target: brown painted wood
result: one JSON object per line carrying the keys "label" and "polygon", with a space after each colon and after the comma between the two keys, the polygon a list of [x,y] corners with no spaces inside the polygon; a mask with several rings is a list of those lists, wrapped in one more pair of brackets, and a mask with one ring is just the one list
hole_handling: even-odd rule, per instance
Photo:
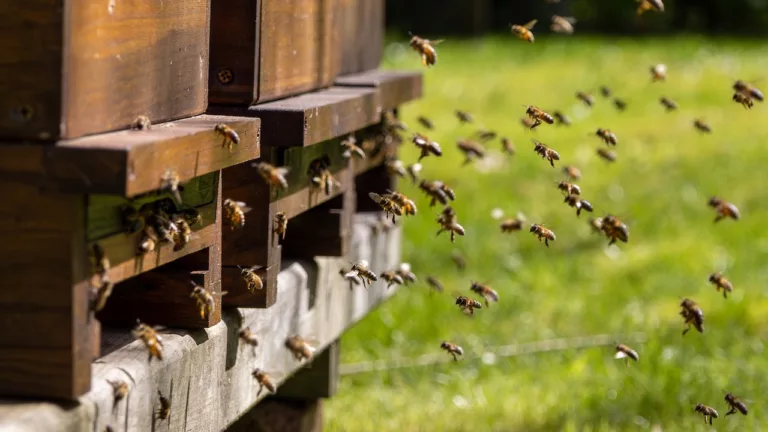
{"label": "brown painted wood", "polygon": [[385,0],[338,0],[341,4],[340,30],[341,34],[341,75],[365,71],[377,68],[380,64],[383,52],[385,23],[384,16]]}
{"label": "brown painted wood", "polygon": [[336,80],[334,84],[337,86],[354,87],[372,87],[377,89],[379,93],[380,103],[383,110],[389,110],[394,109],[405,103],[421,98],[423,93],[423,75],[421,72],[403,71],[371,70],[366,72],[340,76]]}
{"label": "brown painted wood", "polygon": [[337,392],[339,379],[340,345],[340,339],[327,346],[325,350],[315,355],[310,366],[301,369],[280,386],[276,395],[278,399],[310,400],[333,397]]}
{"label": "brown painted wood", "polygon": [[367,126],[379,122],[382,112],[377,90],[369,88],[334,87],[327,89],[305,94],[281,100],[252,106],[246,109],[237,107],[213,106],[209,108],[209,112],[217,114],[256,117],[260,118],[262,123],[261,145],[265,147],[283,148],[294,147],[306,147],[354,132]]}
{"label": "brown painted wood", "polygon": [[140,2],[82,2],[78,1],[10,0],[11,4],[0,11],[0,51],[4,57],[0,62],[0,93],[4,94],[0,106],[0,137],[55,141],[61,138],[74,138],[126,128],[140,115],[147,115],[155,123],[203,113],[207,105],[208,59],[210,1],[174,2],[155,0]]}
{"label": "brown painted wood", "polygon": [[282,244],[284,259],[310,259],[316,256],[334,256],[338,257],[345,256],[347,252],[350,233],[350,227],[346,225],[350,218],[345,212],[354,212],[354,207],[344,207],[346,196],[354,194],[354,189],[347,188],[342,195],[336,197],[295,217],[289,221],[289,228],[285,239]]}

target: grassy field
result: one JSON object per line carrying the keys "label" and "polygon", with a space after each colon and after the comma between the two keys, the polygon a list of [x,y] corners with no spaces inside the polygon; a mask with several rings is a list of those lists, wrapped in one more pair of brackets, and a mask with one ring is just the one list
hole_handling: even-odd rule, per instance
{"label": "grassy field", "polygon": [[[388,431],[711,430],[692,409],[699,402],[715,407],[721,414],[712,427],[724,431],[759,430],[768,423],[764,407],[768,397],[768,363],[764,343],[768,335],[768,240],[764,227],[768,218],[766,105],[757,104],[751,112],[730,101],[734,78],[758,79],[768,67],[765,43],[698,39],[539,38],[533,45],[502,37],[472,41],[447,41],[439,46],[438,67],[424,71],[425,98],[402,109],[402,118],[415,131],[421,131],[415,117],[426,114],[438,127],[427,135],[442,144],[444,157],[424,159],[424,178],[444,180],[456,190],[455,210],[467,233],[452,245],[447,235],[435,236],[437,207],[430,209],[426,197],[409,182],[399,182],[401,191],[416,198],[420,214],[405,220],[404,260],[410,262],[422,282],[402,289],[395,298],[361,322],[342,339],[342,363],[413,357],[438,352],[441,340],[457,342],[473,360],[344,376],[337,396],[326,404],[326,431]],[[482,355],[497,346],[608,333],[619,342],[637,332],[646,334],[644,341],[632,343],[641,360],[629,368],[613,358],[613,346],[565,350],[511,357]],[[464,167],[455,140],[474,134],[478,126],[458,125],[454,109],[471,111],[478,123],[514,140],[518,152],[512,157],[501,154],[498,140],[488,143],[488,160]],[[502,235],[490,212],[497,207],[510,216],[523,211],[529,222],[546,223],[558,237],[548,249],[527,231]],[[486,282],[500,293],[500,302],[478,312],[474,319],[461,314],[450,295],[455,290],[468,295],[471,280]],[[595,206],[595,215],[576,216],[554,184],[563,178],[561,167],[570,164],[580,167],[582,195]],[[629,225],[630,242],[608,248],[606,239],[590,231],[587,219],[607,213],[618,215]],[[569,114],[573,127],[541,126],[534,132],[524,130],[519,121],[528,103]],[[705,332],[681,335],[684,325],[678,313],[681,296],[697,300],[705,315]],[[597,127],[611,128],[619,137],[617,162],[609,165],[594,154],[601,143],[593,134]],[[420,69],[418,56],[406,46],[390,45],[386,51],[385,68]],[[738,205],[743,220],[713,223],[714,213],[706,201],[715,194]],[[749,416],[727,416],[722,388],[751,401]],[[532,136],[557,149],[562,159],[555,169],[533,152]],[[707,282],[709,273],[722,270],[736,288],[727,300]],[[630,105],[620,113],[597,90],[605,84]],[[670,68],[667,82],[651,84],[648,67],[663,62]],[[448,292],[432,296],[423,281],[430,274],[441,277]],[[590,110],[574,97],[576,91],[593,91],[597,104]],[[691,123],[697,116],[707,120],[714,130],[710,136],[697,132]],[[467,257],[468,267],[462,274],[449,258],[454,249]],[[661,95],[677,100],[681,109],[667,114],[658,102]],[[418,157],[410,141],[401,147],[401,159],[410,164]]]}

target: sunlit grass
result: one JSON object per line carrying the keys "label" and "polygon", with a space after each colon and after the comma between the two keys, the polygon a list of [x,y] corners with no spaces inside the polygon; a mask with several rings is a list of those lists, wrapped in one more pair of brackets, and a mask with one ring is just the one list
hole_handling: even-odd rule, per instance
{"label": "sunlit grass", "polygon": [[[481,354],[486,347],[582,335],[646,333],[647,341],[636,346],[641,361],[629,368],[612,359],[612,346],[497,359],[492,365],[477,360],[343,377],[338,395],[325,404],[327,430],[361,431],[474,430],[648,430],[656,424],[667,430],[708,430],[691,408],[699,401],[718,408],[717,430],[758,430],[768,419],[763,412],[768,366],[763,341],[768,335],[768,265],[768,239],[763,228],[768,214],[768,129],[765,105],[748,112],[730,100],[732,78],[758,79],[768,66],[764,44],[689,38],[654,39],[540,38],[532,46],[506,37],[470,41],[447,41],[440,45],[437,68],[425,70],[425,98],[402,108],[404,122],[418,131],[417,115],[427,115],[438,127],[428,135],[443,145],[444,157],[424,159],[424,177],[443,180],[456,189],[455,209],[468,234],[452,245],[447,236],[436,237],[435,208],[430,209],[426,197],[407,181],[400,181],[400,190],[417,199],[420,215],[405,220],[404,257],[422,280],[429,274],[441,277],[449,293],[431,296],[423,283],[406,288],[343,337],[343,363],[395,357],[412,357],[438,351],[441,340],[455,341],[470,354]],[[566,164],[578,165],[585,177],[578,183],[598,214],[615,213],[629,224],[631,242],[608,249],[606,239],[591,232],[584,214],[578,219],[554,185]],[[519,154],[511,158],[501,154],[498,140],[487,145],[500,168],[481,173],[474,166],[462,167],[455,141],[473,134],[478,126],[460,126],[453,113],[456,108],[472,112],[478,123],[514,140]],[[527,232],[503,235],[489,213],[498,206],[510,217],[521,210],[531,222],[543,222],[557,233],[557,241],[548,249]],[[466,294],[471,280],[485,281],[500,293],[500,303],[479,311],[474,320],[461,315],[448,295],[455,290]],[[568,113],[574,123],[571,128],[543,125],[535,132],[525,131],[519,121],[527,104]],[[677,305],[683,295],[695,299],[705,312],[705,334],[680,335],[683,328]],[[594,154],[601,141],[592,135],[597,127],[610,128],[619,136],[618,161],[610,166]],[[720,195],[738,205],[744,219],[713,224],[714,214],[705,204],[710,195]],[[388,46],[386,68],[418,69],[418,56],[406,46]],[[752,401],[749,416],[724,416],[723,388]],[[736,288],[726,301],[706,280],[710,272],[723,270]],[[532,136],[558,150],[562,159],[555,169],[533,153]],[[601,84],[609,87],[630,105],[622,114],[598,94]],[[668,81],[651,85],[648,69],[654,63],[668,64]],[[573,96],[577,90],[594,92],[598,104],[589,110]],[[469,260],[465,274],[456,270],[449,256],[456,249]],[[697,116],[709,121],[715,133],[700,135],[691,124]],[[663,95],[678,101],[681,110],[667,114],[657,100]],[[399,155],[408,164],[418,157],[413,144],[405,143]]]}

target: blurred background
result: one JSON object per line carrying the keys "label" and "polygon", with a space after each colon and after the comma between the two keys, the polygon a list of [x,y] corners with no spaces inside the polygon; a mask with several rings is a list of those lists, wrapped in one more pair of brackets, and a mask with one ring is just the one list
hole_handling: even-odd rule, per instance
{"label": "blurred background", "polygon": [[[751,111],[732,101],[734,80],[745,79],[762,88],[768,64],[768,0],[665,0],[666,11],[637,14],[634,0],[562,0],[554,5],[543,1],[391,0],[387,1],[388,41],[382,68],[424,72],[424,97],[397,113],[409,127],[398,155],[405,165],[416,162],[420,154],[409,138],[417,131],[442,144],[443,156],[422,159],[422,179],[442,180],[456,191],[455,211],[467,234],[452,243],[435,222],[441,206],[430,207],[428,197],[407,178],[398,180],[398,190],[415,200],[419,213],[399,220],[404,227],[403,257],[419,278],[343,336],[340,393],[325,404],[325,429],[335,431],[767,431],[768,358],[764,350],[768,332],[768,240],[764,220],[768,220],[766,107],[757,100]],[[555,187],[567,165],[578,167],[584,176],[575,182],[596,211],[578,216]],[[480,299],[469,290],[472,281],[487,283],[501,298],[468,318],[453,304],[456,293]],[[615,214],[629,226],[630,242],[612,246],[589,226],[589,218]],[[500,222],[521,212],[529,223],[544,223],[558,235],[548,249],[526,230],[501,234]],[[534,132],[520,125],[527,104],[569,116],[572,126],[542,124]],[[678,306],[684,297],[695,299],[705,314],[705,332],[680,335],[685,327]],[[493,130],[499,136],[485,143],[486,156],[467,165],[456,144],[459,139],[477,139],[480,130]],[[433,40],[439,39],[437,65],[426,69],[408,43],[408,31]],[[743,218],[712,223],[716,214],[706,203],[714,195],[735,203]],[[749,415],[725,415],[724,389],[748,401]],[[554,34],[549,27],[552,14],[576,18],[574,35]],[[534,137],[561,153],[554,169],[532,151]],[[533,45],[510,34],[509,23],[522,24],[537,18]],[[707,280],[712,272],[721,271],[736,287],[726,300]],[[614,358],[616,342],[629,344],[641,359],[628,365]],[[714,407],[720,414],[711,427],[693,409],[698,402]],[[618,135],[619,145],[610,149],[595,136],[596,128],[608,128]],[[456,363],[439,346],[444,339],[464,347],[464,357]],[[650,69],[655,64],[667,65],[667,80],[652,83]],[[425,282],[429,275],[440,279],[446,292],[435,293]],[[607,162],[596,155],[598,147],[616,152],[616,162]],[[595,100],[591,108],[575,97],[577,92],[590,93]],[[460,123],[454,110],[471,112],[474,123]],[[504,153],[500,138],[507,137],[516,149],[515,155]],[[659,102],[663,96],[676,102],[680,109],[668,111]],[[697,118],[711,126],[709,135],[693,127]],[[423,115],[436,125],[431,131],[416,121]],[[463,270],[454,263],[454,255],[467,261]],[[615,98],[627,103],[624,112],[616,109]],[[603,85],[611,90],[611,96],[601,95]]]}

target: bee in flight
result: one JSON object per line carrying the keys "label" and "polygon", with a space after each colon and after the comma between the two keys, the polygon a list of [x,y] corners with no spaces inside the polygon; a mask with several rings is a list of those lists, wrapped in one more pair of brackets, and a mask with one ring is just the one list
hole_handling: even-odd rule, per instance
{"label": "bee in flight", "polygon": [[457,117],[461,123],[473,123],[474,119],[472,115],[466,111],[456,110],[455,113]]}
{"label": "bee in flight", "polygon": [[602,218],[598,217],[596,218],[590,218],[588,222],[594,233],[603,233],[602,228]]}
{"label": "bee in flight", "polygon": [[370,192],[369,195],[372,200],[378,204],[387,215],[391,215],[392,221],[395,224],[395,216],[403,216],[403,210],[393,199],[382,196],[373,192]]}
{"label": "bee in flight", "polygon": [[273,231],[279,236],[281,240],[284,240],[287,230],[288,219],[284,211],[279,211],[275,213],[273,225]]}
{"label": "bee in flight", "polygon": [[678,104],[674,101],[673,100],[666,97],[661,97],[660,99],[660,103],[664,106],[667,112],[673,111],[678,109]]}
{"label": "bee in flight", "polygon": [[180,178],[177,172],[171,169],[167,169],[161,178],[160,192],[170,192],[174,198],[177,203],[182,204],[182,199],[180,193]]}
{"label": "bee in flight", "polygon": [[288,183],[285,177],[290,171],[290,167],[276,167],[266,162],[256,162],[251,165],[256,168],[258,173],[265,181],[265,182],[271,186],[278,186],[282,189],[288,189]]}
{"label": "bee in flight", "polygon": [[437,60],[437,54],[435,46],[444,41],[440,40],[431,41],[420,37],[409,32],[411,38],[409,44],[414,50],[420,54],[423,66],[427,67],[434,66]]}
{"label": "bee in flight", "polygon": [[152,327],[137,320],[137,324],[132,331],[133,338],[141,339],[149,353],[148,361],[152,361],[153,356],[159,360],[163,360],[163,352],[162,339]]}
{"label": "bee in flight", "polygon": [[711,127],[707,123],[700,119],[695,119],[694,123],[694,127],[699,131],[708,134],[712,132],[712,131]]}
{"label": "bee in flight", "polygon": [[[258,269],[263,268],[263,266],[256,265],[249,268],[245,268],[238,266],[241,271],[241,276],[244,280],[247,288],[251,293],[255,293],[255,291],[263,289],[263,279],[257,272]],[[267,271],[269,267],[268,267],[260,271]]]}
{"label": "bee in flight", "polygon": [[509,138],[505,137],[501,137],[501,142],[503,151],[509,155],[515,155],[516,153],[516,149],[514,145]]}
{"label": "bee in flight", "polygon": [[600,222],[601,231],[609,238],[609,246],[613,244],[618,240],[627,243],[629,235],[628,227],[620,220],[616,217],[611,215],[607,215],[601,219]]}
{"label": "bee in flight", "polygon": [[311,346],[308,342],[299,336],[295,335],[288,338],[285,343],[286,348],[293,354],[294,358],[298,361],[307,360],[311,359],[312,356],[316,350],[315,348]]}
{"label": "bee in flight", "polygon": [[422,166],[420,163],[416,162],[407,166],[406,169],[408,175],[414,184],[420,179],[420,173],[422,170]]}
{"label": "bee in flight", "polygon": [[639,356],[636,351],[635,351],[628,346],[623,344],[617,344],[615,348],[616,352],[614,358],[619,359],[624,358],[627,365],[629,364],[628,361],[630,358],[635,361],[639,361]]}
{"label": "bee in flight", "polygon": [[710,275],[708,281],[715,286],[718,292],[723,291],[723,297],[727,299],[727,294],[733,291],[733,287],[730,281],[728,281],[721,273],[717,272]]}
{"label": "bee in flight", "polygon": [[423,127],[429,130],[433,130],[435,128],[434,124],[431,119],[428,118],[424,116],[420,116],[416,119]]}
{"label": "bee in flight", "polygon": [[559,153],[552,149],[547,146],[539,141],[532,139],[533,143],[535,144],[534,151],[538,154],[544,159],[548,160],[553,168],[555,160],[560,160],[560,156]]}
{"label": "bee in flight", "polygon": [[734,220],[740,220],[740,213],[737,207],[731,203],[725,201],[717,197],[712,197],[708,202],[709,206],[715,209],[717,215],[714,221],[716,223],[725,218],[730,218]]}
{"label": "bee in flight", "polygon": [[94,243],[92,247],[96,269],[95,276],[99,283],[94,286],[92,292],[91,309],[95,312],[102,310],[111,294],[114,285],[109,276],[109,272],[111,265],[109,260],[102,246],[98,243]]}
{"label": "bee in flight", "polygon": [[156,414],[158,419],[165,420],[170,416],[171,404],[169,399],[163,396],[159,389],[157,392],[159,398],[160,406]]}
{"label": "bee in flight", "polygon": [[465,159],[463,165],[471,163],[474,158],[482,159],[485,155],[485,148],[480,144],[474,141],[465,139],[462,139],[457,142],[457,146],[460,151],[465,155]]}
{"label": "bee in flight", "polygon": [[388,175],[392,177],[397,176],[401,177],[405,177],[407,173],[404,164],[401,160],[393,158],[388,158],[384,164]]}
{"label": "bee in flight", "polygon": [[497,133],[495,131],[483,129],[479,129],[481,130],[478,130],[476,135],[478,140],[483,143],[485,143],[494,139],[497,137]]}
{"label": "bee in flight", "polygon": [[563,168],[563,172],[569,179],[573,180],[577,180],[581,179],[582,175],[580,170],[577,168],[573,166],[566,166]]}
{"label": "bee in flight", "polygon": [[666,65],[662,64],[657,64],[650,67],[650,71],[652,80],[652,82],[661,81],[665,81],[667,74],[667,69]]}
{"label": "bee in flight", "polygon": [[[526,221],[526,217],[522,213],[518,212],[514,218],[508,218],[503,220],[500,225],[501,231],[502,233],[513,232],[522,230],[523,226]],[[498,213],[498,217],[493,217],[496,219],[500,219],[503,215]],[[495,214],[491,216],[496,216]]]}
{"label": "bee in flight", "polygon": [[625,101],[621,99],[617,98],[615,98],[613,102],[616,109],[620,111],[624,111],[626,109],[627,105]]}
{"label": "bee in flight", "polygon": [[520,121],[523,126],[528,130],[535,131],[535,128],[540,122],[538,124],[532,119],[528,117],[522,117]]}
{"label": "bee in flight", "polygon": [[454,263],[459,271],[464,271],[467,265],[466,260],[462,254],[461,253],[457,251],[453,251],[451,255],[451,259]]}
{"label": "bee in flight", "polygon": [[560,181],[557,185],[558,189],[563,192],[567,195],[580,195],[581,191],[580,187],[576,184],[565,181]]}
{"label": "bee in flight", "polygon": [[682,300],[680,305],[681,309],[680,315],[684,318],[686,329],[681,333],[684,335],[693,327],[702,334],[704,330],[703,328],[704,314],[700,307],[692,300],[686,298]]}
{"label": "bee in flight", "polygon": [[532,224],[529,230],[529,232],[533,233],[540,241],[544,238],[545,246],[549,248],[549,241],[555,241],[556,239],[555,233],[551,230],[545,227],[541,224]]}
{"label": "bee in flight", "polygon": [[427,194],[431,198],[430,207],[432,207],[438,202],[443,205],[447,205],[448,200],[455,201],[455,193],[450,187],[441,181],[435,180],[434,181],[422,180],[419,186],[419,188]]}
{"label": "bee in flight", "polygon": [[569,117],[561,112],[562,111],[555,111],[554,113],[553,111],[553,116],[557,121],[558,125],[571,126],[571,121]]}
{"label": "bee in flight", "polygon": [[471,284],[470,290],[475,293],[483,297],[486,307],[489,307],[489,301],[497,302],[499,301],[499,297],[498,293],[489,286],[485,284],[473,281]]}
{"label": "bee in flight", "polygon": [[415,134],[413,139],[413,143],[419,148],[421,152],[418,160],[419,162],[425,157],[429,156],[430,154],[436,156],[442,156],[442,151],[439,143],[431,140],[424,135],[420,134]]}
{"label": "bee in flight", "polygon": [[357,263],[353,264],[349,272],[344,275],[346,279],[348,275],[349,276],[357,276],[362,282],[364,286],[370,285],[373,281],[374,282],[378,280],[377,276],[374,272],[369,269],[367,260],[362,260]]}
{"label": "bee in flight", "polygon": [[764,102],[764,96],[762,92],[757,88],[750,84],[742,80],[738,80],[733,84],[733,88],[737,94],[741,94],[750,100],[756,100],[760,102]]}
{"label": "bee in flight", "polygon": [[594,103],[594,98],[591,94],[584,92],[577,92],[576,94],[576,98],[583,102],[589,107],[593,107]]}
{"label": "bee in flight", "polygon": [[402,277],[394,271],[386,271],[382,273],[381,272],[380,276],[383,280],[387,282],[387,286],[388,290],[392,285],[398,284],[396,285],[403,285],[404,281]]}
{"label": "bee in flight", "polygon": [[733,96],[732,100],[735,102],[739,103],[746,109],[751,109],[754,105],[753,99],[748,96],[741,93],[735,93]]}
{"label": "bee in flight", "polygon": [[538,20],[534,19],[524,25],[516,25],[510,24],[511,31],[517,38],[533,43],[534,41],[534,35],[531,30],[536,24]]}
{"label": "bee in flight", "polygon": [[357,141],[354,135],[350,134],[347,138],[341,141],[340,144],[344,150],[342,154],[342,158],[349,159],[353,156],[361,160],[364,160],[366,155],[362,148],[357,145]]}
{"label": "bee in flight", "polygon": [[474,309],[479,309],[483,307],[480,302],[461,295],[456,297],[455,304],[459,306],[460,310],[465,313],[470,315],[474,315]]}
{"label": "bee in flight", "polygon": [[600,88],[600,92],[603,97],[605,98],[609,98],[611,97],[613,93],[611,89],[609,87],[605,86],[601,86]]}
{"label": "bee in flight", "polygon": [[588,212],[593,212],[593,206],[587,201],[583,199],[578,195],[569,194],[565,196],[564,202],[568,204],[571,207],[575,208],[576,210],[577,217],[580,216],[581,211],[584,210]]}
{"label": "bee in flight", "polygon": [[234,230],[243,228],[246,220],[245,215],[250,209],[244,202],[236,201],[229,199],[225,199],[223,203],[223,218],[227,223],[231,230]]}
{"label": "bee in flight", "polygon": [[464,352],[462,348],[458,345],[444,341],[440,344],[440,348],[444,350],[453,356],[454,361],[458,361],[458,356],[462,356]]}
{"label": "bee in flight", "polygon": [[604,160],[608,162],[615,162],[617,158],[617,154],[614,152],[604,148],[598,148],[597,151],[598,156],[599,156]]}
{"label": "bee in flight", "polygon": [[658,12],[664,12],[664,5],[662,0],[636,0],[640,3],[637,10],[637,15],[641,15],[647,11],[652,10]]}
{"label": "bee in flight", "polygon": [[553,15],[551,19],[552,21],[550,28],[553,32],[568,35],[573,34],[574,30],[574,25],[577,22],[575,18],[569,17],[562,17],[557,15]]}
{"label": "bee in flight", "polygon": [[214,131],[224,137],[224,141],[221,147],[227,146],[228,150],[232,151],[233,145],[240,144],[240,138],[236,131],[229,126],[225,124],[220,123],[215,125]]}
{"label": "bee in flight", "polygon": [[254,352],[259,343],[255,333],[248,327],[245,327],[239,330],[238,334],[240,338],[244,343],[253,347]]}
{"label": "bee in flight", "polygon": [[437,292],[440,293],[444,292],[444,286],[439,280],[432,276],[428,276],[426,280],[427,283],[432,290]]}
{"label": "bee in flight", "polygon": [[446,206],[437,220],[441,227],[437,234],[438,235],[445,231],[450,232],[450,237],[452,244],[455,240],[455,235],[457,234],[463,236],[465,235],[465,229],[458,223],[455,211],[452,207]]}
{"label": "bee in flight", "polygon": [[739,399],[730,392],[726,392],[725,397],[725,402],[729,405],[730,410],[726,413],[726,416],[734,414],[738,411],[744,415],[748,415],[748,410],[746,404]]}
{"label": "bee in flight", "polygon": [[412,272],[411,265],[406,262],[401,263],[395,271],[395,273],[402,278],[404,286],[410,283],[416,283],[417,279],[416,275]]}
{"label": "bee in flight", "polygon": [[618,145],[618,139],[616,135],[611,131],[607,129],[598,128],[595,135],[602,139],[606,144],[614,146]]}
{"label": "bee in flight", "polygon": [[206,320],[215,308],[215,298],[202,286],[198,285],[192,281],[193,289],[189,297],[194,299],[200,313],[201,319]]}
{"label": "bee in flight", "polygon": [[269,392],[275,394],[277,387],[272,381],[269,375],[263,370],[259,368],[255,368],[251,375],[256,379],[259,384],[259,389],[257,393],[257,397],[262,393],[265,387]]}
{"label": "bee in flight", "polygon": [[705,424],[708,422],[711,426],[713,418],[718,418],[718,412],[713,408],[700,403],[695,406],[694,410],[702,415],[704,419]]}
{"label": "bee in flight", "polygon": [[533,130],[543,122],[545,122],[550,125],[554,123],[554,119],[552,116],[541,109],[535,106],[529,105],[530,106],[522,105],[526,107],[526,111],[525,113],[528,117],[533,123],[523,123],[526,124],[530,124],[529,129]]}

